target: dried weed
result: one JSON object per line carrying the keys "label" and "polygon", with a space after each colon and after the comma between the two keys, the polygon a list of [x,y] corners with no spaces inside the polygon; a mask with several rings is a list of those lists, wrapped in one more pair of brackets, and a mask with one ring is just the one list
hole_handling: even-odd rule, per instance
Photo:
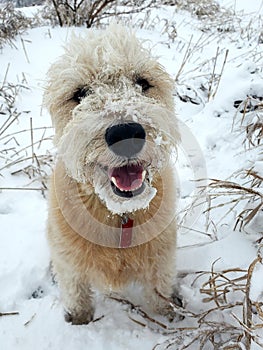
{"label": "dried weed", "polygon": [[128,300],[112,294],[109,298],[126,306],[131,321],[142,327],[146,327],[165,336],[166,340],[162,343],[156,344],[153,350],[176,349],[176,350],[193,349],[220,349],[224,350],[237,349],[243,349],[250,350],[253,343],[263,346],[263,340],[257,332],[263,328],[263,303],[256,300],[251,300],[251,282],[254,272],[258,265],[262,265],[262,257],[259,251],[258,255],[247,270],[235,268],[219,271],[215,271],[215,263],[211,266],[211,271],[198,271],[193,281],[192,286],[201,278],[206,279],[201,286],[200,293],[206,295],[203,300],[205,311],[198,313],[191,311],[187,305],[183,307],[179,306],[163,296],[157,291],[155,292],[169,304],[178,315],[184,316],[184,326],[178,327],[172,323],[160,319],[148,314],[139,306],[134,304]]}
{"label": "dried weed", "polygon": [[32,28],[36,24],[34,20],[23,15],[21,11],[16,10],[12,2],[8,2],[3,8],[0,8],[0,49],[2,49],[5,44],[8,44],[15,47],[14,39],[17,35],[25,32],[28,28]]}
{"label": "dried weed", "polygon": [[[16,101],[19,95],[28,87],[21,84],[15,84],[4,81],[0,89],[0,114],[3,121],[0,125],[0,141],[1,145],[0,150],[0,176],[3,176],[7,169],[11,176],[26,175],[30,182],[21,187],[8,187],[10,186],[1,187],[0,190],[39,190],[44,196],[47,189],[48,174],[50,174],[53,161],[53,155],[48,152],[41,154],[41,147],[43,143],[52,139],[49,131],[52,127],[43,127],[33,128],[33,119],[29,117],[29,128],[16,131],[8,131],[13,130],[12,126],[16,124],[20,118],[27,118],[28,111],[18,111],[16,107]],[[22,145],[20,141],[20,136],[23,140],[28,139],[28,146]],[[39,135],[36,138],[35,134]]]}

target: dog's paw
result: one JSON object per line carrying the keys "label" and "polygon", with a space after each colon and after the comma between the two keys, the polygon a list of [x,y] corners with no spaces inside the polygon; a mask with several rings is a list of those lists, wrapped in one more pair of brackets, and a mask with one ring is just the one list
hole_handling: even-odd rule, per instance
{"label": "dog's paw", "polygon": [[159,313],[163,316],[167,318],[169,322],[176,322],[180,321],[184,319],[184,317],[182,314],[183,303],[181,298],[180,298],[176,292],[174,292],[171,296],[170,298],[163,298],[162,302],[163,300],[162,308],[159,308]]}
{"label": "dog's paw", "polygon": [[184,316],[183,316],[171,306],[167,306],[159,310],[159,314],[164,317],[170,322],[176,322],[180,321],[184,319]]}
{"label": "dog's paw", "polygon": [[177,322],[182,321],[185,317],[177,312],[173,310],[169,311],[171,312],[168,312],[167,316],[165,317],[167,317],[169,322]]}
{"label": "dog's paw", "polygon": [[78,313],[66,311],[64,315],[65,321],[72,324],[73,325],[78,325],[87,324],[93,321],[94,311],[92,310],[88,311],[86,311],[78,312]]}
{"label": "dog's paw", "polygon": [[171,302],[176,306],[181,308],[182,306],[183,308],[183,301],[182,299],[178,294],[176,290],[171,296]]}

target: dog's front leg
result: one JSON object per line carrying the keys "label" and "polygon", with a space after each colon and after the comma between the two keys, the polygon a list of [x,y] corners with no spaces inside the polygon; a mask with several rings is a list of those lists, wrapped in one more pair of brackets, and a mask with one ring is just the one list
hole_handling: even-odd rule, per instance
{"label": "dog's front leg", "polygon": [[177,297],[176,292],[174,286],[176,278],[175,274],[175,270],[173,252],[173,248],[167,253],[166,259],[160,258],[155,260],[155,266],[152,271],[153,274],[145,276],[143,285],[144,285],[145,294],[147,303],[152,310],[158,314],[165,316],[171,321],[178,318],[176,311],[172,305],[175,304],[181,306],[180,298]]}
{"label": "dog's front leg", "polygon": [[68,265],[64,263],[60,266],[59,262],[53,261],[54,270],[55,274],[57,280],[61,291],[61,295],[65,310],[65,320],[75,325],[86,324],[93,320],[94,310],[92,303],[92,292],[90,288],[89,282],[87,277],[82,274],[78,273],[73,267]]}

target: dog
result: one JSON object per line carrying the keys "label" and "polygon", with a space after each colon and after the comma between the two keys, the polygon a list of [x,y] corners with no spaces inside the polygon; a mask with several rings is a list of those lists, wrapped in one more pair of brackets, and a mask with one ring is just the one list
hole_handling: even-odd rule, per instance
{"label": "dog", "polygon": [[180,138],[175,114],[173,96],[173,80],[158,62],[136,37],[134,32],[118,24],[112,24],[105,30],[88,30],[84,36],[73,35],[63,54],[49,69],[44,97],[44,103],[49,111],[55,130],[54,140],[58,153],[49,189],[48,239],[54,272],[58,283],[65,311],[65,320],[74,324],[86,324],[94,319],[94,291],[98,290],[106,294],[123,292],[127,286],[136,283],[143,287],[145,302],[154,312],[172,318],[175,313],[169,303],[174,292],[176,244],[176,188],[174,171],[171,159]]}

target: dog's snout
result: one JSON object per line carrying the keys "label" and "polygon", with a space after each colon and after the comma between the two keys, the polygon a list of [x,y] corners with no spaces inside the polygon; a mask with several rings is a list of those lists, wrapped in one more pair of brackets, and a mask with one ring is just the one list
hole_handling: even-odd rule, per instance
{"label": "dog's snout", "polygon": [[144,129],[141,124],[132,122],[128,123],[120,124],[109,127],[106,131],[105,136],[106,143],[112,151],[116,154],[120,156],[124,156],[129,158],[135,155],[141,151],[143,147],[145,142],[146,134]]}

